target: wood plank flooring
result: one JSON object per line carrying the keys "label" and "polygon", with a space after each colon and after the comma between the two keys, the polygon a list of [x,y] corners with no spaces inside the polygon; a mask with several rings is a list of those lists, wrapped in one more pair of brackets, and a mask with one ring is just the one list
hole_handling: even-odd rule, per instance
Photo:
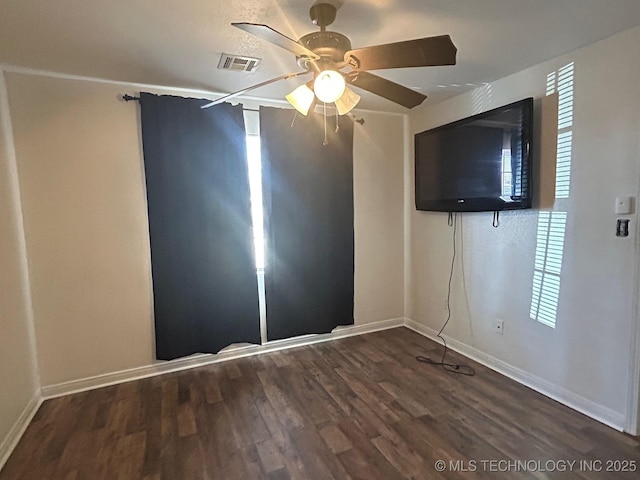
{"label": "wood plank flooring", "polygon": [[[606,466],[616,469],[640,464],[640,444],[636,439],[610,429],[519,384],[453,353],[450,358],[473,365],[479,373],[474,377],[457,376],[415,360],[416,354],[439,357],[442,347],[403,327],[391,330],[227,362],[49,400],[43,404],[0,475],[0,480],[54,479],[77,480],[305,479],[364,479],[368,480],[486,478],[640,478],[638,473],[605,472]],[[576,462],[571,473],[549,471],[551,467],[569,469],[569,464],[547,462]],[[445,472],[436,471],[436,461],[445,461]],[[519,468],[508,461],[521,461]]]}

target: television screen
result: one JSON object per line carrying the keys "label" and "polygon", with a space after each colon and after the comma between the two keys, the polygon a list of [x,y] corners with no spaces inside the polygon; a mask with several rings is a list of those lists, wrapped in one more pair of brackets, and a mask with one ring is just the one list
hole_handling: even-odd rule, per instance
{"label": "television screen", "polygon": [[417,210],[450,212],[461,211],[495,211],[531,208],[531,141],[533,122],[533,98],[527,99],[426,131],[415,135],[415,201]]}

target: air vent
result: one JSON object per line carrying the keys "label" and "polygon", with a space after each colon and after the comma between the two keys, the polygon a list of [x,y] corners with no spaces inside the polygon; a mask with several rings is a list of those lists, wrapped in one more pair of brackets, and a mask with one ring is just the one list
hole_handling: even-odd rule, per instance
{"label": "air vent", "polygon": [[262,59],[227,54],[223,53],[218,65],[218,69],[248,72],[254,72]]}

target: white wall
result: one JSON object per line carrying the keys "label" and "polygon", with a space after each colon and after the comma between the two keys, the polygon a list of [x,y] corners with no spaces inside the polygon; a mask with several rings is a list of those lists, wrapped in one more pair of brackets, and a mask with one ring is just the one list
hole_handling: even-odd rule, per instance
{"label": "white wall", "polygon": [[[458,245],[460,249],[453,290],[453,317],[445,333],[453,340],[513,372],[556,397],[616,426],[625,427],[631,358],[630,336],[634,322],[635,270],[639,260],[636,249],[636,215],[631,216],[631,235],[625,239],[615,238],[614,198],[618,195],[636,195],[638,191],[640,148],[640,64],[634,60],[640,39],[640,28],[635,28],[562,57],[528,69],[487,86],[433,106],[420,108],[410,115],[411,134],[530,96],[545,97],[546,75],[571,62],[575,62],[575,94],[573,160],[560,299],[556,327],[552,329],[529,318],[538,211],[503,212],[499,229],[491,228],[492,213],[463,214]],[[445,319],[444,302],[450,265],[452,229],[447,226],[446,214],[418,212],[411,208],[411,281],[409,317],[432,330],[438,330]],[[504,319],[504,336],[493,333],[493,320]]]}
{"label": "white wall", "polygon": [[24,243],[20,214],[19,194],[16,183],[16,166],[11,144],[11,134],[4,80],[0,69],[0,468],[7,453],[21,426],[20,421],[37,399],[39,389],[33,343],[29,304]]}
{"label": "white wall", "polygon": [[[43,387],[154,363],[152,305],[147,214],[137,104],[118,102],[118,94],[136,92],[136,87],[13,73],[7,76],[22,195],[40,367]],[[354,165],[356,264],[355,321],[359,324],[403,317],[403,229],[402,225],[403,159],[402,116],[364,113],[365,125],[355,125]]]}
{"label": "white wall", "polygon": [[41,379],[44,385],[147,364],[152,358],[152,329],[148,232],[135,106],[117,102],[117,88],[84,82],[69,82],[36,77],[6,74],[19,170]]}
{"label": "white wall", "polygon": [[404,317],[404,264],[404,244],[403,195],[404,190],[403,169],[404,158],[403,127],[403,117],[386,114],[363,113],[358,115],[365,118],[364,125],[354,124],[354,199],[355,257],[355,300],[354,313],[356,325],[376,321]]}

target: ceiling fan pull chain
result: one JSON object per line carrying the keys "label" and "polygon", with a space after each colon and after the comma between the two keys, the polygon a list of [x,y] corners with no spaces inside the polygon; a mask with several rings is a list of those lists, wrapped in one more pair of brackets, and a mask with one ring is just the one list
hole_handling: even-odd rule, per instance
{"label": "ceiling fan pull chain", "polygon": [[290,127],[293,128],[294,125],[298,115],[298,113],[299,112],[295,111]]}
{"label": "ceiling fan pull chain", "polygon": [[336,120],[336,124],[335,133],[338,133],[340,128],[339,125],[339,115],[337,110],[336,108],[335,116]]}
{"label": "ceiling fan pull chain", "polygon": [[327,118],[326,103],[323,102],[323,108],[324,128],[324,137],[323,146],[324,146],[328,145],[327,130]]}

